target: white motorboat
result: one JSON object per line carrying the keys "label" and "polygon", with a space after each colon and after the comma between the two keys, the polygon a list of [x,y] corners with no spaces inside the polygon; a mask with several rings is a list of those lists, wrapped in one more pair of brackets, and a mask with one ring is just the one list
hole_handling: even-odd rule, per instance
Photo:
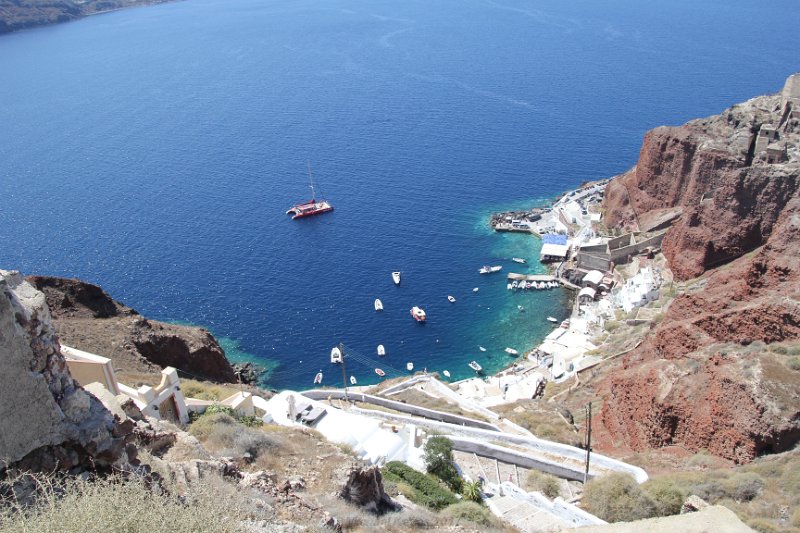
{"label": "white motorboat", "polygon": [[481,346],[479,346],[479,350],[482,352],[486,352],[488,350],[485,347]]}
{"label": "white motorboat", "polygon": [[356,377],[351,375],[350,377],[350,381],[351,385],[356,385],[357,383]]}
{"label": "white motorboat", "polygon": [[385,356],[385,352],[386,353],[384,345],[383,346],[382,344],[377,346],[377,354],[380,356]]}
{"label": "white motorboat", "polygon": [[401,274],[399,271],[395,271],[391,273],[392,279],[395,284],[396,285],[400,285],[401,279]]}
{"label": "white motorboat", "polygon": [[558,323],[558,319],[555,318],[551,316],[548,316],[546,320],[552,323]]}
{"label": "white motorboat", "polygon": [[451,295],[448,295],[447,298],[449,302],[454,303],[456,302],[456,298]]}
{"label": "white motorboat", "polygon": [[521,305],[519,305],[517,306],[519,311],[523,311],[526,309]]}
{"label": "white motorboat", "polygon": [[521,264],[527,264],[527,262],[525,259],[517,257],[513,257],[512,260],[514,262]]}
{"label": "white motorboat", "polygon": [[426,315],[425,311],[417,306],[414,306],[410,311],[411,316],[418,322],[423,323],[426,321]]}
{"label": "white motorboat", "polygon": [[341,363],[343,358],[342,353],[339,347],[335,347],[331,349],[330,359],[332,363],[336,364],[337,363]]}
{"label": "white motorboat", "polygon": [[507,354],[514,355],[514,356],[518,355],[519,352],[515,349],[508,347],[504,350]]}
{"label": "white motorboat", "polygon": [[413,363],[412,362],[408,362],[406,366],[406,367],[408,371],[412,371],[414,367]]}
{"label": "white motorboat", "polygon": [[383,305],[380,299],[375,299],[374,303],[374,307],[376,311],[382,311],[383,309]]}
{"label": "white motorboat", "polygon": [[386,374],[385,373],[382,369],[378,368],[376,368],[375,371],[376,374],[381,377],[385,377]]}
{"label": "white motorboat", "polygon": [[444,370],[443,373],[444,376],[448,378],[452,377],[451,376],[450,372],[448,370]]}
{"label": "white motorboat", "polygon": [[497,272],[501,270],[502,270],[502,266],[498,265],[494,266],[484,266],[479,269],[479,273],[482,274],[488,274]]}
{"label": "white motorboat", "polygon": [[507,289],[510,290],[512,290],[512,283],[508,283],[507,285]]}
{"label": "white motorboat", "polygon": [[480,288],[476,287],[474,288],[473,289],[473,293],[476,293],[480,290],[478,289]]}
{"label": "white motorboat", "polygon": [[321,371],[316,374],[316,375],[313,382],[315,383],[313,384],[321,384],[323,378],[323,374]]}
{"label": "white motorboat", "polygon": [[518,283],[516,280],[511,283],[511,287],[512,289],[516,289],[518,287]]}
{"label": "white motorboat", "polygon": [[478,373],[482,372],[482,368],[476,361],[472,361],[467,365],[472,369],[477,373]]}

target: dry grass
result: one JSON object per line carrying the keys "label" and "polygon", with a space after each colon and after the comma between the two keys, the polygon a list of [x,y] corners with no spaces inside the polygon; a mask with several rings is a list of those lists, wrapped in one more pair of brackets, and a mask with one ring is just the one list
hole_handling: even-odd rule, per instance
{"label": "dry grass", "polygon": [[203,400],[220,401],[225,399],[240,391],[240,387],[236,385],[231,385],[219,384],[211,382],[188,379],[181,378],[181,391],[185,397]]}
{"label": "dry grass", "polygon": [[21,510],[15,510],[8,506],[0,507],[0,532],[28,533],[104,533],[112,531],[144,531],[155,533],[171,533],[177,531],[198,531],[220,533],[243,531],[242,521],[269,518],[254,506],[233,486],[218,478],[204,479],[204,483],[191,486],[181,499],[169,492],[149,489],[141,479],[125,480],[114,478],[91,481],[74,478],[65,480],[44,476],[25,476],[38,487],[36,504]]}
{"label": "dry grass", "polygon": [[445,399],[432,396],[416,389],[407,389],[399,393],[391,396],[390,399],[434,410],[436,410],[477,420],[488,422],[487,418],[481,414],[463,410],[456,404]]}
{"label": "dry grass", "polygon": [[523,427],[538,437],[575,446],[580,445],[583,439],[582,435],[576,431],[574,426],[568,423],[561,414],[557,405],[548,403],[538,400],[522,400],[512,404],[508,404],[494,407],[493,410],[505,418]]}

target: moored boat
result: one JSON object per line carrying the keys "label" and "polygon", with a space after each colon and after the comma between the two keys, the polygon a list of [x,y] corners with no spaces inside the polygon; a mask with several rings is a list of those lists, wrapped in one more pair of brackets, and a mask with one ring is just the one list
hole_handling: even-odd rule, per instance
{"label": "moored boat", "polygon": [[485,347],[481,346],[478,347],[481,352],[485,352],[488,350]]}
{"label": "moored boat", "polygon": [[382,311],[383,309],[383,305],[381,301],[381,300],[376,298],[374,302],[374,307],[376,311]]}
{"label": "moored boat", "polygon": [[479,269],[479,273],[482,274],[488,274],[497,272],[501,270],[502,270],[502,266],[498,265],[494,266],[484,266]]}
{"label": "moored boat", "polygon": [[385,356],[385,352],[386,353],[384,345],[381,344],[377,346],[377,354],[380,356]]}
{"label": "moored boat", "polygon": [[521,264],[527,264],[527,260],[517,257],[513,257],[512,260],[514,262]]}
{"label": "moored boat", "polygon": [[313,382],[315,383],[313,384],[321,384],[323,378],[323,374],[322,372],[318,372],[315,377]]}
{"label": "moored boat", "polygon": [[452,377],[451,376],[450,372],[448,370],[444,370],[443,373],[444,376],[448,378]]}
{"label": "moored boat", "polygon": [[309,179],[309,185],[311,189],[311,198],[309,201],[297,204],[289,208],[286,212],[287,216],[289,214],[293,215],[291,219],[296,219],[325,213],[333,210],[333,206],[325,200],[317,200],[315,197],[315,193],[312,174],[311,175],[310,163],[308,167]]}
{"label": "moored boat", "polygon": [[477,362],[473,360],[467,365],[472,369],[477,373],[478,373],[482,372],[482,368]]}
{"label": "moored boat", "polygon": [[507,354],[514,355],[514,356],[518,355],[519,352],[515,349],[508,347],[504,350]]}
{"label": "moored boat", "polygon": [[525,309],[522,305],[518,305],[517,307],[519,311],[524,311]]}
{"label": "moored boat", "polygon": [[399,271],[395,271],[391,273],[392,279],[395,284],[396,285],[400,285],[401,279],[401,274]]}
{"label": "moored boat", "polygon": [[473,293],[476,293],[480,290],[478,289],[480,288],[476,287],[474,288],[473,289]]}
{"label": "moored boat", "polygon": [[383,377],[385,376],[385,372],[381,369],[376,367],[375,372],[378,376]]}
{"label": "moored boat", "polygon": [[351,375],[350,377],[350,381],[351,385],[356,385],[357,383],[356,377]]}
{"label": "moored boat", "polygon": [[412,371],[414,367],[413,363],[412,362],[408,362],[406,366],[406,367],[408,371]]}
{"label": "moored boat", "polygon": [[551,316],[548,316],[546,320],[552,323],[558,323],[558,320],[555,318]]}
{"label": "moored boat", "polygon": [[411,316],[418,322],[425,322],[427,317],[425,311],[417,306],[414,306],[410,311]]}
{"label": "moored boat", "polygon": [[342,353],[339,347],[335,347],[330,350],[332,351],[331,352],[330,357],[331,363],[341,363],[342,361]]}
{"label": "moored boat", "polygon": [[451,295],[448,295],[447,298],[449,302],[454,303],[456,302],[456,298]]}

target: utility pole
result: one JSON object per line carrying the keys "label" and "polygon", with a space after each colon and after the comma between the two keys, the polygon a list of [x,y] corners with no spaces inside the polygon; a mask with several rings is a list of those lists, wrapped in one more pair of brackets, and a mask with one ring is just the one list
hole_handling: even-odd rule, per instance
{"label": "utility pole", "polygon": [[342,361],[341,363],[342,367],[345,401],[349,403],[349,400],[347,386],[346,372],[345,365],[345,357],[344,344],[340,342],[339,349],[342,357]]}
{"label": "utility pole", "polygon": [[591,432],[592,410],[592,404],[590,401],[586,407],[586,413],[587,429],[585,445],[586,445],[586,453],[585,470],[583,483],[586,484],[588,480],[589,472],[590,461],[591,445]]}

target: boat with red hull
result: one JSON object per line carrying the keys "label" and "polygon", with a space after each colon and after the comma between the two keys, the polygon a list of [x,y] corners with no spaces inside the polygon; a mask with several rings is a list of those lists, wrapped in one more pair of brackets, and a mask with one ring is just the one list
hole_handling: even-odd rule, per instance
{"label": "boat with red hull", "polygon": [[411,316],[418,322],[423,323],[426,321],[426,315],[425,311],[415,305],[410,312]]}
{"label": "boat with red hull", "polygon": [[311,190],[311,199],[306,202],[294,205],[286,211],[287,215],[291,214],[293,219],[297,219],[333,211],[333,206],[325,200],[317,200],[315,197],[315,193],[312,174],[311,175],[310,163],[308,167],[309,179],[309,186]]}

